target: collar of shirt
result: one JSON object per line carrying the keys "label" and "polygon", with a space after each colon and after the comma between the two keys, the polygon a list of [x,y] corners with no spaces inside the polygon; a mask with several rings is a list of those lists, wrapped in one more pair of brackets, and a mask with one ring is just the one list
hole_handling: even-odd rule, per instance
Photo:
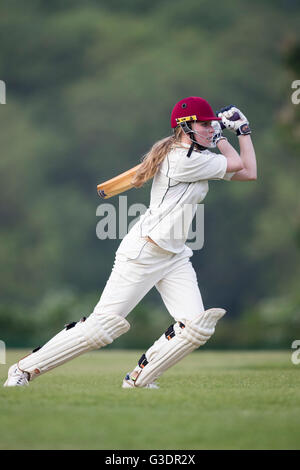
{"label": "collar of shirt", "polygon": [[[185,143],[179,143],[181,144],[177,143],[179,144],[175,144],[173,148],[175,149],[176,148],[189,149],[190,147],[190,145]],[[210,149],[206,148],[204,148],[206,149],[202,151],[205,152]],[[193,150],[196,151],[198,150]]]}

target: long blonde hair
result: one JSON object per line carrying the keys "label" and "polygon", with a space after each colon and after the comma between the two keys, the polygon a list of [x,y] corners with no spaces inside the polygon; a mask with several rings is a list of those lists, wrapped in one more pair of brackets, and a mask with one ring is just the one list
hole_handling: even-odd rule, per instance
{"label": "long blonde hair", "polygon": [[164,159],[166,155],[170,152],[171,148],[176,144],[180,144],[181,136],[183,132],[180,126],[175,129],[175,133],[171,136],[162,139],[156,142],[149,151],[142,158],[142,162],[134,177],[133,178],[131,183],[137,188],[141,187],[145,182],[153,177],[157,171],[160,164]]}

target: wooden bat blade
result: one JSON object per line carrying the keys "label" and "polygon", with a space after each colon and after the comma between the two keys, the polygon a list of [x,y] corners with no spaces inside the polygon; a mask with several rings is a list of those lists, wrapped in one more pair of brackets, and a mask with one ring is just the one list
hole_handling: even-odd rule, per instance
{"label": "wooden bat blade", "polygon": [[97,191],[99,196],[104,199],[107,199],[111,197],[133,188],[133,186],[131,183],[133,177],[141,164],[140,164],[109,180],[104,182],[97,185]]}

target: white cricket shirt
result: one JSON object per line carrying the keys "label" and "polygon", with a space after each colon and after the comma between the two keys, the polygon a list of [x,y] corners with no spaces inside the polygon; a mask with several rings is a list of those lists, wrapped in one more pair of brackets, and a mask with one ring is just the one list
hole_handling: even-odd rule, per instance
{"label": "white cricket shirt", "polygon": [[161,163],[152,183],[150,204],[147,210],[124,238],[117,252],[122,252],[134,256],[138,253],[140,246],[139,239],[145,241],[145,237],[149,236],[159,247],[170,252],[178,253],[187,248],[185,244],[191,223],[197,209],[197,205],[203,201],[209,189],[208,180],[213,179],[230,179],[234,173],[226,173],[227,165],[227,158],[221,154],[216,154],[206,149],[200,153],[194,150],[188,158],[187,156],[189,145],[183,144],[172,149]]}

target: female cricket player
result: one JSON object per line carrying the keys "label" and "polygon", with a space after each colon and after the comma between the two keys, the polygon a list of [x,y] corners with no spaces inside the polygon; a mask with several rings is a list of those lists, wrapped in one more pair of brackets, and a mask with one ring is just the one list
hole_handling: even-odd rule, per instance
{"label": "female cricket player", "polygon": [[[194,269],[190,261],[193,252],[185,243],[198,203],[202,202],[208,191],[208,181],[212,179],[247,181],[256,179],[256,159],[248,120],[240,110],[231,105],[221,109],[217,117],[206,99],[192,96],[179,101],[172,110],[171,119],[172,135],[154,144],[143,160],[133,180],[134,186],[139,187],[148,179],[153,177],[150,206],[122,241],[116,253],[113,269],[100,299],[90,316],[68,325],[42,347],[35,350],[10,368],[5,386],[24,386],[40,375],[88,351],[105,346],[129,330],[130,326],[126,317],[152,287],[156,287],[167,309],[174,320],[174,324],[142,355],[132,372],[126,374],[122,384],[123,388],[145,387],[157,388],[156,380],[162,373],[208,340],[214,333],[217,322],[227,312],[219,307],[205,310]],[[237,134],[240,150],[239,154],[223,135],[219,121],[223,127]],[[220,153],[214,153],[208,148],[217,148]]]}

